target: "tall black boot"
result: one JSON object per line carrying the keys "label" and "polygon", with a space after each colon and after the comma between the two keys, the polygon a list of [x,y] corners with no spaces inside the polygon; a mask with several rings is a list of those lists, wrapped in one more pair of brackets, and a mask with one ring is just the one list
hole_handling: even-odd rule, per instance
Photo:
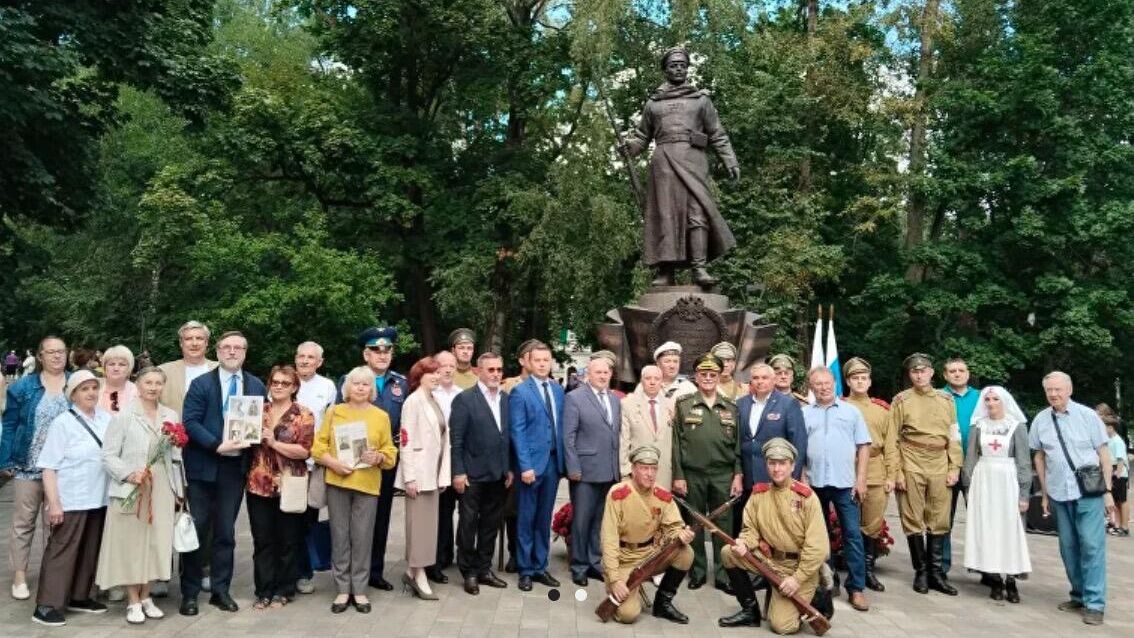
{"label": "tall black boot", "polygon": [[655,277],[651,282],[651,286],[670,286],[674,284],[674,266],[670,263],[663,262],[656,265],[657,273]]}
{"label": "tall black boot", "polygon": [[924,537],[920,532],[907,536],[907,540],[909,547],[911,562],[915,573],[914,576],[913,588],[915,592],[923,594],[928,593],[927,577],[926,570],[926,546]]}
{"label": "tall black boot", "polygon": [[943,568],[944,547],[945,535],[929,534],[927,550],[928,576],[928,584],[930,588],[950,596],[956,596],[959,592],[949,583]]}
{"label": "tall black boot", "polygon": [[1016,578],[1009,574],[1006,579],[1005,596],[1007,602],[1016,604],[1020,602],[1020,599],[1016,583]]}
{"label": "tall black boot", "polygon": [[877,578],[875,574],[876,555],[877,545],[875,539],[863,534],[862,536],[865,558],[865,583],[868,588],[874,591],[881,592],[885,591],[885,586]]}
{"label": "tall black boot", "polygon": [[990,588],[990,598],[993,600],[999,601],[1004,599],[1004,583],[999,574],[992,575],[994,574],[982,573],[982,582],[986,583]]}
{"label": "tall black boot", "polygon": [[725,570],[729,577],[731,586],[741,607],[740,612],[718,619],[718,625],[722,627],[751,626],[759,626],[761,618],[760,610],[756,601],[755,594],[746,571],[739,568],[731,568]]}
{"label": "tall black boot", "polygon": [[688,247],[691,266],[691,276],[694,283],[704,289],[718,284],[718,280],[707,273],[706,269],[708,250],[708,228],[689,228],[688,235]]}
{"label": "tall black boot", "polygon": [[665,572],[653,602],[653,615],[658,618],[663,618],[681,624],[688,624],[689,618],[673,606],[673,600],[681,583],[686,575],[686,571],[677,569],[673,567],[668,567]]}

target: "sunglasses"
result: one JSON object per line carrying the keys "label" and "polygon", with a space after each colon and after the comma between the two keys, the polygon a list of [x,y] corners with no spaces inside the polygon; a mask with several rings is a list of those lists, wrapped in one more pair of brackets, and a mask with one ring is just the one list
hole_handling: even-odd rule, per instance
{"label": "sunglasses", "polygon": [[497,372],[501,372],[503,371],[503,367],[486,367],[483,369],[487,372],[492,373]]}
{"label": "sunglasses", "polygon": [[111,407],[111,411],[115,413],[119,411],[120,407],[119,400],[119,391],[112,391],[110,394]]}
{"label": "sunglasses", "polygon": [[290,387],[294,385],[292,381],[288,380],[274,379],[270,381],[270,387]]}

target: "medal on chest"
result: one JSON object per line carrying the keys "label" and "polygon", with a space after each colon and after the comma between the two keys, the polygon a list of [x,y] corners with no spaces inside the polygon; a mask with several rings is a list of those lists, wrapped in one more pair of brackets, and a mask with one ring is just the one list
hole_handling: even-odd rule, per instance
{"label": "medal on chest", "polygon": [[395,397],[400,397],[402,394],[402,390],[400,385],[395,382],[391,389],[391,394]]}
{"label": "medal on chest", "polygon": [[792,513],[798,513],[802,511],[803,502],[801,499],[793,498],[790,502],[790,506]]}

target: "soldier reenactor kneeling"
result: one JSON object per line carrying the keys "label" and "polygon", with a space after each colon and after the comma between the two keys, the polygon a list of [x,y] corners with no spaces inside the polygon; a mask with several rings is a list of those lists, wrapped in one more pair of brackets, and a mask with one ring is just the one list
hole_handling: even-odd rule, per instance
{"label": "soldier reenactor kneeling", "polygon": [[820,570],[829,554],[829,542],[819,500],[809,487],[791,477],[797,452],[793,444],[778,436],[765,443],[762,449],[772,483],[756,483],[743,512],[743,527],[735,545],[722,548],[721,560],[741,608],[736,614],[719,619],[718,624],[723,627],[759,625],[760,612],[748,573],[749,567],[737,558],[749,552],[758,551],[765,562],[783,577],[780,587],[772,590],[768,613],[769,624],[774,632],[781,634],[795,633],[801,626],[800,613],[789,597],[797,593],[803,600],[811,600],[819,584]]}
{"label": "soldier reenactor kneeling", "polygon": [[673,599],[693,560],[692,542],[694,533],[685,525],[671,494],[655,484],[660,452],[654,446],[640,446],[630,453],[631,478],[617,484],[608,492],[601,529],[602,563],[608,594],[619,603],[613,619],[622,623],[633,623],[641,611],[639,588],[628,589],[627,578],[632,570],[650,556],[654,549],[675,538],[682,544],[664,569],[664,574],[653,603],[653,616],[685,624],[689,619],[673,606]]}

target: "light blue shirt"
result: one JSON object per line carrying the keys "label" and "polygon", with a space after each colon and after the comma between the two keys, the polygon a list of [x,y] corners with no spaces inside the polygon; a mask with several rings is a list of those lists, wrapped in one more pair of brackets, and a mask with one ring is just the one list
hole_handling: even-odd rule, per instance
{"label": "light blue shirt", "polygon": [[[1074,468],[1068,465],[1067,458],[1061,447],[1053,419],[1053,408],[1048,407],[1034,416],[1029,433],[1029,447],[1033,450],[1043,450],[1045,457],[1047,493],[1051,499],[1058,501],[1070,501],[1082,498],[1074,474]],[[1067,412],[1057,415],[1059,426],[1070,457],[1076,468],[1099,463],[1098,448],[1108,443],[1104,424],[1095,412],[1088,407],[1071,401],[1067,407]]]}
{"label": "light blue shirt", "polygon": [[802,408],[808,439],[806,454],[806,464],[809,483],[814,487],[831,487],[843,489],[853,487],[856,480],[856,469],[855,464],[858,445],[870,445],[872,441],[863,416],[858,408],[840,399],[836,399],[834,403],[824,407],[816,403]]}

